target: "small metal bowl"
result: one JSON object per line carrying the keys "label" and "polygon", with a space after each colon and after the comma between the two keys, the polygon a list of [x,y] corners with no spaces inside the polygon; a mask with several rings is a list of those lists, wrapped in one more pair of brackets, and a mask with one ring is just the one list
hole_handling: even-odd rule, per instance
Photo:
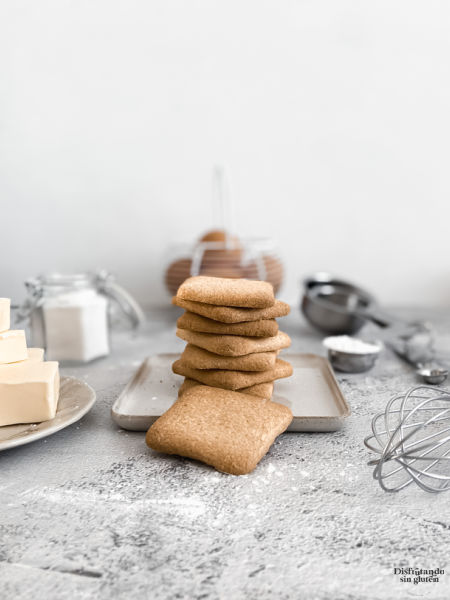
{"label": "small metal bowl", "polygon": [[328,347],[331,342],[332,338],[326,338],[322,341],[328,352],[328,358],[334,369],[348,373],[360,373],[370,370],[375,364],[382,348],[381,343],[372,343],[377,349],[367,353],[348,352]]}
{"label": "small metal bowl", "polygon": [[437,385],[443,383],[447,378],[448,374],[448,370],[440,368],[422,368],[417,371],[417,374],[423,378],[424,382],[433,385]]}

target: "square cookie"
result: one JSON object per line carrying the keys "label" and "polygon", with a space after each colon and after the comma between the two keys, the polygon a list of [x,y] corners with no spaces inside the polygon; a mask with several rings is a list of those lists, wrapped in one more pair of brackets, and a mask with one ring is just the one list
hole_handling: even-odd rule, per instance
{"label": "square cookie", "polygon": [[[273,393],[274,383],[272,382],[267,382],[265,383],[257,384],[236,390],[237,391],[246,394],[252,395],[267,400],[271,399]],[[202,383],[190,378],[185,378],[178,391],[178,396],[179,398],[187,391],[193,387],[203,385]]]}
{"label": "square cookie", "polygon": [[271,382],[267,382],[246,387],[247,388],[241,388],[237,390],[242,393],[257,396],[261,398],[267,399],[271,399],[273,393],[274,383],[272,380]]}
{"label": "square cookie", "polygon": [[151,426],[146,435],[146,442],[149,447],[160,452],[188,457],[208,464],[223,472],[238,475],[250,473],[264,456],[278,435],[287,429],[293,418],[290,409],[283,405],[244,394],[206,386],[195,386],[189,390],[163,415]]}
{"label": "square cookie", "polygon": [[244,279],[236,279],[202,276],[195,276],[187,279],[181,284],[177,292],[177,297],[182,299],[216,305],[255,308],[265,308],[273,306],[275,302],[273,287],[270,283],[263,281],[259,281]]}
{"label": "square cookie", "polygon": [[206,333],[236,335],[258,337],[268,337],[276,335],[278,331],[278,322],[274,319],[261,319],[256,321],[252,321],[239,323],[224,323],[190,312],[186,312],[177,320],[177,328]]}
{"label": "square cookie", "polygon": [[197,386],[198,385],[203,385],[201,383],[189,378],[185,378],[183,382],[180,386],[178,390],[178,398],[179,398],[186,392],[193,387]]}
{"label": "square cookie", "polygon": [[286,303],[279,300],[276,300],[273,306],[266,308],[242,308],[227,306],[217,306],[210,304],[183,299],[176,296],[172,298],[172,304],[176,305],[189,311],[223,323],[233,323],[253,321],[264,319],[271,319],[286,316],[290,311],[290,306]]}
{"label": "square cookie", "polygon": [[237,370],[246,371],[263,371],[275,366],[277,355],[277,351],[251,353],[243,356],[222,356],[188,343],[184,351],[181,356],[183,363],[190,367],[204,370],[211,369]]}
{"label": "square cookie", "polygon": [[177,374],[200,382],[206,385],[221,388],[232,390],[236,390],[262,383],[271,382],[277,379],[291,376],[293,371],[289,362],[277,358],[274,368],[263,371],[212,370],[203,370],[190,367],[183,363],[182,359],[173,362],[172,371]]}
{"label": "square cookie", "polygon": [[224,356],[241,356],[254,353],[276,351],[290,346],[291,342],[290,338],[286,333],[279,331],[275,336],[264,338],[226,335],[203,333],[182,329],[177,329],[176,334],[178,337],[189,343],[219,355]]}

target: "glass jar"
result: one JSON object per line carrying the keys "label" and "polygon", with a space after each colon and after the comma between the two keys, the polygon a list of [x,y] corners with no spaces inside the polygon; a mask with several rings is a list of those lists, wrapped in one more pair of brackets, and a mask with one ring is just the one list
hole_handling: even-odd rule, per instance
{"label": "glass jar", "polygon": [[66,275],[58,274],[43,275],[25,281],[28,294],[26,301],[17,314],[18,321],[29,318],[31,341],[32,346],[46,348],[46,359],[69,362],[84,363],[109,354],[110,349],[109,338],[109,309],[111,300],[119,306],[121,310],[128,318],[130,326],[137,327],[144,321],[144,314],[138,304],[122,287],[117,284],[112,276],[106,271],[100,271],[96,273],[86,273]]}

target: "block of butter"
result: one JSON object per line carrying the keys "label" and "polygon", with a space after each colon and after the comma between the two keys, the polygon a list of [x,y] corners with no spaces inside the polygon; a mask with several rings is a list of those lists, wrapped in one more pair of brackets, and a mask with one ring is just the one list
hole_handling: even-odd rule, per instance
{"label": "block of butter", "polygon": [[0,364],[9,363],[25,360],[28,358],[27,348],[25,334],[24,330],[9,330],[0,333]]}
{"label": "block of butter", "polygon": [[0,426],[23,423],[37,423],[51,419],[55,417],[59,395],[59,378],[58,363],[54,361],[50,362],[26,361],[22,364],[5,365],[0,368]]}
{"label": "block of butter", "polygon": [[0,370],[6,367],[17,365],[22,365],[29,361],[39,362],[43,362],[44,356],[44,349],[40,348],[27,348],[27,358],[24,360],[6,364],[0,364]]}
{"label": "block of butter", "polygon": [[10,298],[0,298],[0,332],[7,331],[10,327]]}
{"label": "block of butter", "polygon": [[[44,349],[40,348],[28,348],[27,351],[27,358],[23,361],[18,362],[14,363],[10,363],[11,365],[15,364],[19,365],[22,364],[27,361],[42,362],[43,362],[44,356]],[[8,365],[0,365],[0,367],[6,366],[10,366]]]}

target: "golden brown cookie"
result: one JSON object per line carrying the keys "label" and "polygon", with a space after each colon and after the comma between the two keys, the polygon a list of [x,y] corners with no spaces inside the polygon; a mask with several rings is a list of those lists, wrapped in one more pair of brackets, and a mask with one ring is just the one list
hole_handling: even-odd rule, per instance
{"label": "golden brown cookie", "polygon": [[[237,391],[245,394],[249,394],[260,398],[268,400],[272,397],[274,384],[273,382],[265,382],[267,383],[257,384],[236,390]],[[203,385],[202,383],[190,378],[185,378],[178,391],[178,397],[180,397],[187,391],[193,387],[197,385]]]}
{"label": "golden brown cookie", "polygon": [[202,385],[201,383],[189,378],[185,378],[183,382],[178,390],[178,397],[180,397],[187,391],[193,387],[197,385]]}
{"label": "golden brown cookie", "polygon": [[216,277],[200,276],[195,276],[188,279],[182,283],[177,292],[177,298],[214,305],[227,306],[257,308],[267,308],[273,306],[275,302],[273,291],[273,286],[267,282],[242,279],[232,279]]}
{"label": "golden brown cookie", "polygon": [[216,306],[209,304],[187,300],[175,296],[171,299],[173,304],[193,313],[201,315],[210,319],[224,323],[236,323],[261,320],[262,319],[271,319],[286,316],[290,311],[290,306],[286,303],[276,299],[273,306],[268,308],[241,308],[226,306]]}
{"label": "golden brown cookie", "polygon": [[273,393],[274,383],[272,382],[264,382],[266,383],[257,384],[244,388],[238,389],[239,392],[256,396],[265,399],[270,399]]}
{"label": "golden brown cookie", "polygon": [[178,328],[206,333],[210,333],[259,337],[268,337],[276,335],[278,331],[278,325],[276,319],[265,319],[254,321],[227,324],[216,321],[191,312],[186,312],[178,319],[177,324]]}
{"label": "golden brown cookie", "polygon": [[215,353],[224,356],[240,356],[257,352],[265,352],[283,349],[289,347],[291,342],[289,337],[286,333],[279,331],[276,336],[262,338],[254,337],[234,336],[195,332],[184,329],[177,329],[176,335],[187,342]]}
{"label": "golden brown cookie", "polygon": [[274,367],[265,371],[258,371],[206,370],[197,369],[188,366],[180,359],[173,363],[172,368],[174,373],[193,379],[207,385],[227,389],[236,390],[262,383],[274,381],[276,379],[288,377],[292,374],[292,366],[287,362],[278,358]]}
{"label": "golden brown cookie", "polygon": [[276,351],[266,352],[259,352],[241,356],[222,356],[191,344],[187,344],[184,351],[181,356],[183,363],[190,367],[203,370],[208,369],[240,370],[247,371],[264,371],[274,367],[277,356]]}
{"label": "golden brown cookie", "polygon": [[149,447],[160,452],[179,455],[199,460],[214,467],[220,471],[237,475],[251,472],[267,452],[277,436],[287,429],[293,418],[290,409],[283,405],[244,394],[206,386],[195,386],[183,394],[175,404],[151,426],[146,435],[146,442]]}

